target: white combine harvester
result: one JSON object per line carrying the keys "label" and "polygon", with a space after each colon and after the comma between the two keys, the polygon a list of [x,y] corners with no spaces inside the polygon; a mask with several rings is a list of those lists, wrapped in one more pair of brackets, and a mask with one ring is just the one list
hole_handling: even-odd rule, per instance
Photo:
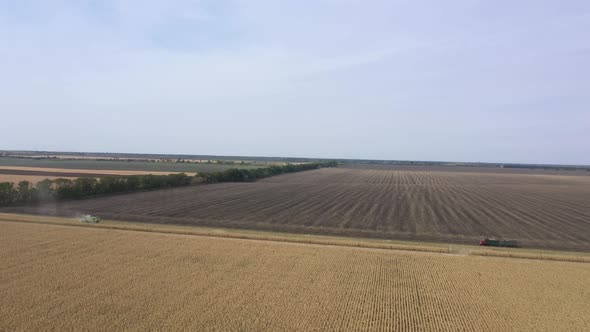
{"label": "white combine harvester", "polygon": [[79,218],[80,222],[91,223],[99,223],[101,220],[101,218],[97,216],[87,215],[89,214],[85,215],[84,215]]}

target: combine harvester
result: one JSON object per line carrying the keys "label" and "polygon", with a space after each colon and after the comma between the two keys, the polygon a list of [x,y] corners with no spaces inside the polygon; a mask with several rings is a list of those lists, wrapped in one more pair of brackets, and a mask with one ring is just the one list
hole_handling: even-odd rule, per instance
{"label": "combine harvester", "polygon": [[97,216],[87,215],[89,214],[85,215],[84,215],[79,218],[80,222],[91,223],[99,223],[101,220],[101,218]]}
{"label": "combine harvester", "polygon": [[505,247],[518,247],[518,242],[515,240],[500,240],[494,239],[487,238],[480,240],[480,245],[486,246]]}

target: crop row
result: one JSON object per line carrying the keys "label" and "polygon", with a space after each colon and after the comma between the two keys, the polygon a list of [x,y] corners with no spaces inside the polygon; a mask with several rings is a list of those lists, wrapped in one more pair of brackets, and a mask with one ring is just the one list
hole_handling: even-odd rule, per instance
{"label": "crop row", "polygon": [[586,179],[571,176],[550,178],[540,184],[534,184],[545,179],[530,175],[518,175],[517,180],[506,184],[505,174],[491,174],[338,169],[317,170],[275,177],[252,183],[228,183],[166,190],[59,203],[38,208],[29,208],[23,211],[67,215],[83,212],[114,219],[184,224],[289,230],[398,238],[410,238],[457,242],[475,243],[478,238],[488,236],[518,239],[530,246],[579,249],[590,249],[590,187]]}
{"label": "crop row", "polygon": [[588,264],[402,252],[325,246],[317,246],[165,234],[4,222],[0,222],[0,295],[0,330],[116,330],[125,329],[154,330],[199,330],[402,331],[480,331],[484,330],[535,331],[583,331],[590,324],[587,280],[590,276]]}

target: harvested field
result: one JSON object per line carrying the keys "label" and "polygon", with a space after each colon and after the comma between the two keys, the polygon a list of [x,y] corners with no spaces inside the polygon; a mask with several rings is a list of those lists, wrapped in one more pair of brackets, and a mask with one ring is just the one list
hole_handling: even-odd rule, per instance
{"label": "harvested field", "polygon": [[[51,168],[31,167],[5,166],[0,166],[0,182],[10,182],[17,183],[24,180],[28,181],[34,184],[46,179],[54,179],[61,178],[74,179],[80,177],[93,177],[98,178],[108,176],[139,175],[153,174],[156,175],[164,175],[171,174],[171,172],[137,171],[105,170],[68,169]],[[197,173],[187,173],[188,175],[192,176]]]}
{"label": "harvested field", "polygon": [[266,165],[244,165],[208,164],[186,163],[164,162],[130,161],[83,159],[76,160],[62,159],[40,159],[0,157],[0,166],[19,167],[62,168],[60,169],[77,170],[99,170],[101,174],[104,171],[131,171],[162,172],[168,173],[183,172],[187,173],[210,172],[223,171],[232,168],[250,168],[263,167]]}
{"label": "harvested field", "polygon": [[518,239],[524,247],[590,251],[590,177],[544,175],[392,170],[374,170],[337,168],[317,170],[268,178],[254,183],[229,183],[188,187],[57,203],[35,207],[16,207],[0,209],[0,211],[70,216],[79,213],[89,213],[112,219],[156,223],[241,228],[410,240],[476,244],[481,237],[491,236]]}
{"label": "harvested field", "polygon": [[5,221],[80,227],[88,227],[108,229],[171,234],[215,237],[237,239],[244,239],[305,244],[314,244],[347,247],[394,250],[451,254],[519,258],[558,261],[590,263],[590,252],[572,251],[562,251],[516,248],[483,247],[470,245],[436,243],[432,242],[396,240],[386,239],[345,237],[250,230],[244,229],[234,229],[185,225],[155,224],[103,219],[97,224],[79,222],[79,217],[58,217],[22,214],[0,213],[0,221]]}
{"label": "harvested field", "polygon": [[59,176],[34,175],[28,175],[2,174],[0,171],[0,182],[11,182],[17,184],[18,182],[26,180],[34,184],[46,179],[51,179],[51,180],[59,178],[75,179],[77,177]]}
{"label": "harvested field", "polygon": [[[138,171],[106,170],[69,169],[52,168],[32,167],[2,166],[0,166],[0,175],[16,175],[47,176],[51,176],[55,177],[59,176],[64,177],[92,177],[115,176],[138,175],[145,175],[149,174],[158,175],[167,175],[176,172]],[[197,173],[185,173],[188,175],[194,176]]]}
{"label": "harvested field", "polygon": [[590,293],[586,284],[590,277],[590,264],[408,252],[204,237],[0,221],[0,320],[0,330],[258,330],[312,330],[479,331],[493,329],[512,331],[586,331],[590,326]]}
{"label": "harvested field", "polygon": [[341,165],[341,168],[353,169],[370,170],[406,171],[426,171],[471,173],[485,173],[508,174],[527,174],[550,175],[560,175],[565,176],[569,175],[578,176],[590,176],[590,171],[579,169],[553,169],[549,167],[545,168],[519,168],[501,167],[479,166],[453,165],[402,165],[390,164],[368,163],[350,163]]}

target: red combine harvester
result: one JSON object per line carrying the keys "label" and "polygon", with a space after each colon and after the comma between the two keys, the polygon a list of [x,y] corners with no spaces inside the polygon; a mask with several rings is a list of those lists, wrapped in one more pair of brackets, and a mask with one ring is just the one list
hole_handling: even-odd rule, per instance
{"label": "red combine harvester", "polygon": [[518,242],[515,240],[499,240],[486,238],[481,240],[480,241],[480,245],[486,246],[505,247],[518,247]]}

